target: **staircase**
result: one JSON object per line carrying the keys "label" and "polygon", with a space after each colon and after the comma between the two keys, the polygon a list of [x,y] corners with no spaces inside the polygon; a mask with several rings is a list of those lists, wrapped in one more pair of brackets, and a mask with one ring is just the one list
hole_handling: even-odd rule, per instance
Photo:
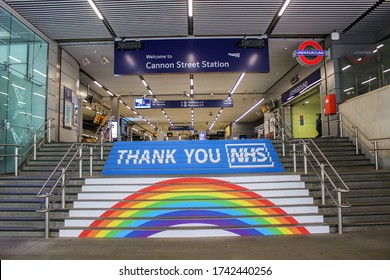
{"label": "staircase", "polygon": [[[349,188],[350,192],[342,195],[343,197],[352,207],[343,209],[343,232],[377,230],[390,230],[390,171],[376,171],[374,165],[361,154],[356,155],[355,145],[347,138],[330,137],[332,138],[318,138],[314,139],[315,142],[331,163]],[[310,191],[311,196],[314,198],[315,204],[319,206],[320,213],[324,215],[325,222],[330,225],[330,232],[337,232],[337,209],[331,205],[330,197],[325,201],[330,204],[321,205],[321,200],[320,183],[317,177],[309,167],[307,175],[302,175],[302,179],[306,182],[306,186]],[[292,158],[288,156],[280,158],[287,172],[293,172],[293,167]],[[303,174],[303,156],[297,156],[297,167],[298,173]],[[281,156],[282,150],[280,141],[275,140],[274,143],[275,148]],[[337,181],[333,175],[331,179]]]}
{"label": "staircase", "polygon": [[[36,195],[63,156],[70,147],[72,143],[46,143],[41,147],[37,153],[37,160],[31,160],[22,168],[19,177],[4,175],[0,176],[0,236],[19,236],[40,237],[44,237],[44,214],[36,212],[43,200],[36,198]],[[67,186],[66,201],[66,205],[67,209],[71,208],[76,197],[84,182],[84,178],[79,178],[77,171],[71,178]],[[64,218],[68,216],[68,210],[62,209],[58,201],[56,211],[50,212],[50,220],[51,236],[58,236],[58,229],[64,225]],[[105,161],[94,159],[94,175],[100,175]],[[89,175],[89,160],[83,160],[83,176]],[[109,153],[111,146],[107,146],[104,149],[105,156]],[[58,176],[54,176],[53,180],[49,183],[49,187],[53,185]],[[68,163],[65,161],[63,167]]]}
{"label": "staircase", "polygon": [[104,237],[127,238],[166,237],[244,236],[274,235],[295,234],[329,233],[329,226],[323,223],[323,217],[318,214],[318,207],[313,205],[313,201],[299,175],[275,175],[248,176],[241,175],[210,177],[163,177],[95,178],[87,179],[85,184],[65,222],[65,228],[60,230],[60,237]]}
{"label": "staircase", "polygon": [[60,230],[60,237],[115,237],[119,238],[231,236],[248,236],[294,234],[325,233],[329,232],[328,226],[323,223],[323,217],[318,214],[318,207],[313,205],[313,201],[299,175],[283,175],[284,169],[269,140],[228,140],[226,141],[176,141],[145,143],[115,143],[103,171],[107,177],[87,179],[65,223],[65,228]]}

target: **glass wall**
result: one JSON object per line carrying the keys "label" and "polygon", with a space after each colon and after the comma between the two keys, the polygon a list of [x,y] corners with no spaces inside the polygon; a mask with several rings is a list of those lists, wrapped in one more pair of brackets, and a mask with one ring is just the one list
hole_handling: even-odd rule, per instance
{"label": "glass wall", "polygon": [[369,46],[363,49],[358,50],[346,56],[339,61],[339,70],[341,74],[341,84],[343,88],[342,97],[340,101],[346,100],[388,85],[390,84],[390,38],[374,45]]}
{"label": "glass wall", "polygon": [[[19,151],[22,155],[29,146],[26,142],[32,142],[30,138],[36,130],[42,126],[46,120],[46,99],[47,75],[48,43],[32,31],[12,15],[0,7],[0,154],[15,154],[15,148],[11,146],[1,146],[1,144],[7,144],[26,145]],[[14,158],[6,157],[0,157],[0,173],[9,173],[14,171]],[[20,161],[25,160],[22,157]]]}

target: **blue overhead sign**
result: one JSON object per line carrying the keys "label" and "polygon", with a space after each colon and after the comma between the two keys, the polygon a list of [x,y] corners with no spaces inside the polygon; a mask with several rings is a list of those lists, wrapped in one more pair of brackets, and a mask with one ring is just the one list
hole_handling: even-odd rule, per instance
{"label": "blue overhead sign", "polygon": [[222,38],[214,39],[176,39],[154,40],[142,40],[137,47],[133,49],[119,48],[117,44],[123,44],[123,42],[115,42],[115,55],[114,74],[119,75],[124,75],[162,73],[187,73],[210,72],[250,72],[269,73],[269,62],[268,39],[264,38],[260,47],[246,47],[241,44],[242,38]]}
{"label": "blue overhead sign", "polygon": [[234,140],[202,141],[168,141],[140,142],[116,142],[113,147],[107,160],[103,171],[103,175],[125,175],[166,174],[218,174],[273,172],[283,172],[284,169],[272,144],[269,139],[263,139],[259,140]]}
{"label": "blue overhead sign", "polygon": [[281,95],[282,103],[283,104],[298,96],[304,91],[309,88],[313,85],[321,80],[321,73],[320,69],[318,69],[310,75],[290,89]]}
{"label": "blue overhead sign", "polygon": [[226,100],[185,100],[179,101],[181,100],[161,101],[153,101],[151,104],[151,108],[154,109],[176,108],[222,108],[233,107],[233,100],[228,100],[224,99]]}

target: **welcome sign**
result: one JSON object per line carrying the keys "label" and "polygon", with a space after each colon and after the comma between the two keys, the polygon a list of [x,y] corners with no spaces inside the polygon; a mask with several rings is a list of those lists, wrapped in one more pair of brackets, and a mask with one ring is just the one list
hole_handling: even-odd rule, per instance
{"label": "welcome sign", "polygon": [[117,47],[120,42],[116,42],[114,57],[115,62],[114,67],[114,74],[119,75],[145,74],[160,73],[186,73],[209,72],[252,72],[269,73],[269,60],[268,39],[263,37],[264,46],[257,48],[248,48],[240,47],[239,43],[242,38],[222,38],[214,39],[176,39],[154,40],[141,40],[142,48],[135,50],[124,50]]}
{"label": "welcome sign", "polygon": [[112,149],[103,171],[103,175],[131,175],[160,174],[206,174],[276,172],[283,172],[284,170],[275,151],[271,142],[267,139],[261,140],[191,141],[165,141],[143,142],[116,142]]}

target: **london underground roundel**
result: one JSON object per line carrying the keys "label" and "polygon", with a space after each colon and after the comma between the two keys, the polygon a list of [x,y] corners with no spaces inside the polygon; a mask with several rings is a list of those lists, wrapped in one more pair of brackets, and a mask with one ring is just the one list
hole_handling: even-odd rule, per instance
{"label": "london underground roundel", "polygon": [[327,55],[326,51],[321,48],[320,44],[312,40],[311,40],[301,43],[298,49],[294,51],[293,56],[296,57],[299,63],[304,66],[312,66],[318,64],[322,59],[322,57]]}

